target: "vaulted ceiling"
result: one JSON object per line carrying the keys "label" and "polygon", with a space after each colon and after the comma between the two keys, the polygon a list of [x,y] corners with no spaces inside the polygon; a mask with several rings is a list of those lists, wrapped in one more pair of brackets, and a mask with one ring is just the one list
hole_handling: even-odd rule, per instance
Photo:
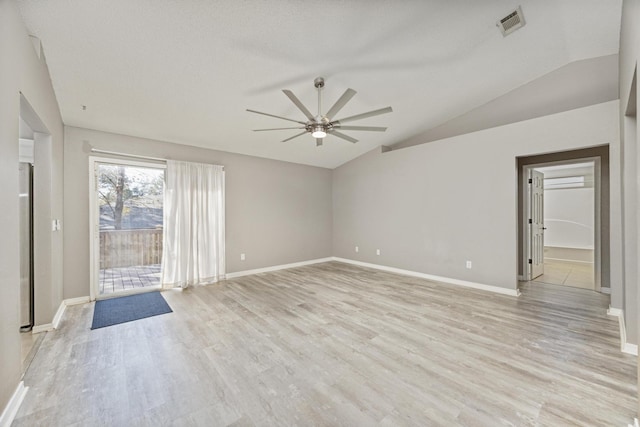
{"label": "vaulted ceiling", "polygon": [[[330,168],[338,166],[378,146],[399,143],[461,115],[572,62],[618,53],[622,0],[589,0],[523,1],[351,0],[318,2],[302,0],[237,1],[161,0],[22,0],[18,3],[29,31],[41,39],[64,122],[70,125]],[[338,115],[347,116],[391,105],[395,112],[349,124],[388,126],[387,133],[346,132],[360,140],[355,144],[329,136],[320,148],[309,134],[285,143],[279,141],[297,133],[293,131],[255,132],[251,129],[289,126],[289,122],[245,112],[249,108],[304,121],[304,116],[280,90],[291,89],[314,113],[317,104],[313,78],[325,76],[324,103],[329,106],[349,87],[359,92]],[[521,4],[527,25],[505,38],[496,27],[496,22]]]}

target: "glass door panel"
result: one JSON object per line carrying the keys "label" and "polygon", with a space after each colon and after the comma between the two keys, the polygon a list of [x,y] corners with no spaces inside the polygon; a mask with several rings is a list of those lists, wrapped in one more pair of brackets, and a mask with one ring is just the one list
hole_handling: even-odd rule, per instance
{"label": "glass door panel", "polygon": [[98,209],[99,249],[99,295],[124,292],[131,293],[159,287],[163,242],[163,211],[164,169],[151,167],[134,166],[126,164],[97,163],[96,180]]}

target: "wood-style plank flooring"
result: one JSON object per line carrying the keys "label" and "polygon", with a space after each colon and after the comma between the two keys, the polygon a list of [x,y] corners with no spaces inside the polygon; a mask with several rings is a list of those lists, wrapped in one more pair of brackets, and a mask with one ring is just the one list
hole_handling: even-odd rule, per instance
{"label": "wood-style plank flooring", "polygon": [[624,426],[633,419],[636,406],[636,358],[620,352],[617,320],[606,315],[608,296],[590,291],[546,284],[524,285],[520,297],[505,296],[332,262],[239,278],[207,286],[163,293],[174,313],[91,331],[93,304],[68,307],[59,329],[46,335],[24,379],[30,389],[13,425],[222,426],[228,425],[459,426],[545,425]]}

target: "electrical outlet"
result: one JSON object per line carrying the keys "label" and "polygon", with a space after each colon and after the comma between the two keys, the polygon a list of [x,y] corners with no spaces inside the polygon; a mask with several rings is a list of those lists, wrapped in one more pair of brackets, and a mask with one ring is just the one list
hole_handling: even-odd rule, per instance
{"label": "electrical outlet", "polygon": [[359,247],[357,246],[355,246],[355,252],[358,253],[359,251]]}
{"label": "electrical outlet", "polygon": [[381,253],[380,249],[376,249],[376,255],[381,255]]}
{"label": "electrical outlet", "polygon": [[246,258],[244,253],[240,254],[240,260],[242,261],[246,260],[244,259]]}
{"label": "electrical outlet", "polygon": [[472,261],[466,261],[466,267],[467,269],[471,269],[472,267]]}

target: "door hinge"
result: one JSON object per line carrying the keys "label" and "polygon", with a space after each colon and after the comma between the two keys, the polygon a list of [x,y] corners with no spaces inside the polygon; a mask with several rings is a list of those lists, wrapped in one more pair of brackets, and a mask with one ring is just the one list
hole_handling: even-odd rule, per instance
{"label": "door hinge", "polygon": [[532,259],[528,259],[528,263],[531,264],[532,264]]}
{"label": "door hinge", "polygon": [[532,220],[530,217],[528,220],[529,225],[530,224],[532,224]]}
{"label": "door hinge", "polygon": [[529,180],[528,178],[528,183],[531,184],[533,183],[531,182],[533,182],[531,178]]}

